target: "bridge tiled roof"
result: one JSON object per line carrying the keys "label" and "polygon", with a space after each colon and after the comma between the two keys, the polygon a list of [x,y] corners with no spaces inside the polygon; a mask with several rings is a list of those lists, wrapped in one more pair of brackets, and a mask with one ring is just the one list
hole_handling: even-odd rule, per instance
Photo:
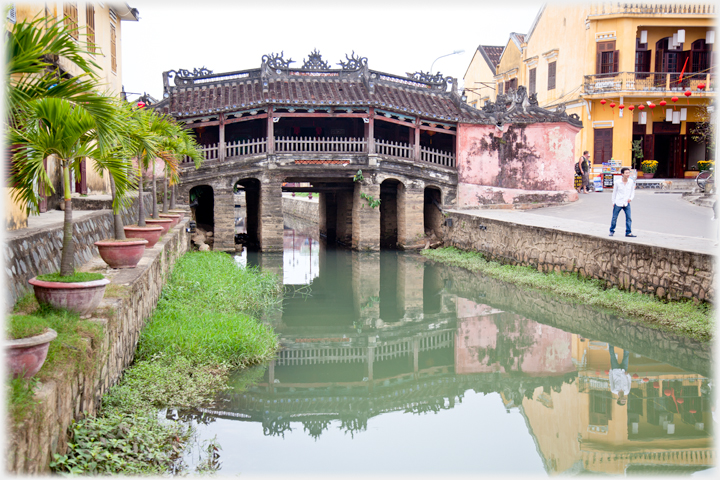
{"label": "bridge tiled roof", "polygon": [[[498,123],[498,113],[490,115],[486,111],[476,109],[464,103],[457,90],[457,79],[419,72],[403,77],[368,69],[366,58],[348,57],[348,62],[341,62],[342,69],[332,69],[314,52],[301,68],[289,68],[290,61],[283,60],[282,55],[265,55],[260,69],[215,74],[204,68],[190,72],[186,70],[164,72],[164,99],[152,107],[183,121],[216,117],[219,113],[232,114],[263,110],[272,105],[277,108],[313,109],[317,111],[337,111],[373,107],[400,115],[450,123]],[[538,109],[531,115],[514,115],[513,122],[563,121],[568,119],[545,110]]]}

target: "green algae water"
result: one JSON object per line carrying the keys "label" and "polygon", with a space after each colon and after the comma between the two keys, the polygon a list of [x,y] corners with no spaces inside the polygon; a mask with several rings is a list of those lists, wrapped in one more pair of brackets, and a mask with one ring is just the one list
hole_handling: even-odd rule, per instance
{"label": "green algae water", "polygon": [[[714,417],[711,346],[651,330],[614,315],[427,260],[418,254],[390,251],[367,253],[325,248],[315,235],[287,229],[283,255],[244,253],[235,257],[239,266],[254,265],[281,275],[285,289],[281,309],[264,319],[277,331],[282,348],[275,360],[233,376],[233,388],[194,416],[200,445],[214,439],[221,447],[217,463],[221,475],[476,475],[480,474],[541,475],[595,473],[615,475],[668,474],[706,476],[715,474]],[[629,386],[625,404],[618,403],[616,366]]]}

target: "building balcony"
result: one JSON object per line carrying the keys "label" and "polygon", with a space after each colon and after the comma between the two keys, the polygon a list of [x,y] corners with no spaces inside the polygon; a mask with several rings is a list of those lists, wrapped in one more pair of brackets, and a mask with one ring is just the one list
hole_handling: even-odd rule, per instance
{"label": "building balcony", "polygon": [[[299,157],[325,155],[338,155],[342,156],[375,154],[388,157],[424,162],[447,167],[455,168],[455,154],[421,145],[416,155],[415,146],[409,143],[379,139],[374,139],[370,147],[366,138],[332,137],[274,137],[274,154],[292,154]],[[219,161],[236,158],[264,155],[268,154],[268,143],[267,138],[259,138],[232,142],[227,142],[222,148],[218,142],[201,146],[206,161]],[[193,161],[188,157],[184,157],[182,164],[189,164]]]}
{"label": "building balcony", "polygon": [[671,15],[683,15],[692,16],[715,15],[716,9],[714,3],[701,3],[691,4],[669,3],[636,4],[601,2],[591,4],[588,17],[609,16],[648,16]]}
{"label": "building balcony", "polygon": [[[656,72],[617,72],[593,75],[585,75],[584,80],[584,95],[604,95],[610,93],[662,95],[675,95],[690,89],[694,95],[714,94],[715,88],[716,75],[709,73],[685,73],[680,81],[680,73]],[[700,84],[704,85],[704,89],[697,89]]]}

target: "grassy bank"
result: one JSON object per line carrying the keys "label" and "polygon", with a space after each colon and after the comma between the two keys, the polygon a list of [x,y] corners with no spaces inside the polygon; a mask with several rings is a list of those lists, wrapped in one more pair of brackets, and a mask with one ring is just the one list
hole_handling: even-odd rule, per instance
{"label": "grassy bank", "polygon": [[709,304],[697,304],[687,301],[664,301],[649,295],[620,290],[616,288],[606,288],[604,282],[598,280],[582,278],[575,274],[561,273],[544,274],[531,267],[505,265],[485,260],[481,254],[476,252],[464,252],[453,247],[434,250],[425,250],[421,253],[428,258],[443,263],[460,267],[523,287],[538,289],[564,297],[583,304],[610,309],[622,315],[669,332],[703,341],[712,341],[714,326],[714,311]]}
{"label": "grassy bank", "polygon": [[[270,328],[260,323],[257,318],[278,302],[281,286],[276,276],[238,267],[230,256],[217,252],[191,252],[183,256],[177,263],[153,315],[141,333],[135,362],[124,372],[122,380],[104,396],[100,416],[74,423],[71,429],[71,447],[66,456],[57,455],[51,466],[56,472],[83,474],[103,474],[108,473],[139,474],[189,473],[179,460],[185,448],[192,439],[194,433],[182,423],[158,420],[158,415],[161,409],[193,409],[212,401],[217,393],[228,388],[228,375],[231,370],[256,364],[272,358],[278,349],[277,337]],[[211,455],[217,445],[211,445],[207,455]],[[213,461],[203,463],[212,471]],[[199,473],[208,473],[201,468]]]}

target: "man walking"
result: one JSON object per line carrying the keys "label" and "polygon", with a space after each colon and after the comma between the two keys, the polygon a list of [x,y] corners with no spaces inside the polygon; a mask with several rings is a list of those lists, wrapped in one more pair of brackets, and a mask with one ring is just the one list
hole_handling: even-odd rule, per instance
{"label": "man walking", "polygon": [[630,203],[634,197],[635,189],[635,182],[630,178],[630,169],[624,166],[621,170],[622,179],[613,185],[612,199],[613,205],[613,212],[609,235],[613,237],[618,217],[621,210],[625,212],[626,226],[625,237],[637,237],[632,233],[631,226],[632,222],[631,215]]}

